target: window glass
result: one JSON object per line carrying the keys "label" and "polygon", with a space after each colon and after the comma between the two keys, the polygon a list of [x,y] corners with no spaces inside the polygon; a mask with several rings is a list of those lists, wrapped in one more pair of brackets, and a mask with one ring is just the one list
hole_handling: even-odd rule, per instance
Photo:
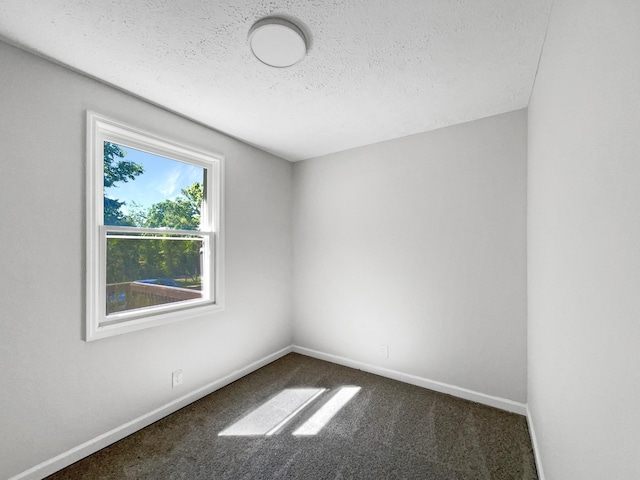
{"label": "window glass", "polygon": [[124,226],[163,230],[144,233],[107,231],[105,305],[106,315],[164,304],[202,298],[202,255],[204,248],[202,237],[172,235],[161,232],[168,230],[200,230],[201,212],[204,200],[203,188],[206,171],[203,167],[171,159],[108,141],[104,141],[104,224],[108,226]]}
{"label": "window glass", "polygon": [[204,198],[203,188],[206,170],[202,167],[152,154],[112,142],[104,141],[104,225],[125,225],[141,227],[195,230],[200,228],[201,211]]}
{"label": "window glass", "polygon": [[202,254],[204,250],[202,238],[165,235],[158,237],[146,233],[136,236],[115,234],[107,236],[106,309],[107,316],[113,313],[170,303],[202,298]]}

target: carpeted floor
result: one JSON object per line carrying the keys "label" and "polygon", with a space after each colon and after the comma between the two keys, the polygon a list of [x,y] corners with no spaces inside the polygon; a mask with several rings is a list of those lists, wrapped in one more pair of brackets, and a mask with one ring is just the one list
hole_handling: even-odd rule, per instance
{"label": "carpeted floor", "polygon": [[365,479],[504,479],[537,480],[534,460],[525,417],[345,367],[297,354],[290,354],[132,435],[52,475],[48,479]]}

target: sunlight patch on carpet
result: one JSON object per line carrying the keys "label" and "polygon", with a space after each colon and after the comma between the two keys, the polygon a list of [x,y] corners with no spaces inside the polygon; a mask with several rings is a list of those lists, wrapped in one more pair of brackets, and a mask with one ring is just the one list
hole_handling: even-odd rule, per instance
{"label": "sunlight patch on carpet", "polygon": [[255,436],[262,435],[269,436],[276,433],[303,409],[327,390],[323,388],[297,388],[284,390],[257,408],[253,410],[235,423],[218,434],[220,436]]}
{"label": "sunlight patch on carpet", "polygon": [[302,436],[310,436],[315,435],[322,430],[327,423],[358,393],[362,387],[350,386],[348,387],[342,387],[310,418],[306,422],[293,432],[293,435]]}

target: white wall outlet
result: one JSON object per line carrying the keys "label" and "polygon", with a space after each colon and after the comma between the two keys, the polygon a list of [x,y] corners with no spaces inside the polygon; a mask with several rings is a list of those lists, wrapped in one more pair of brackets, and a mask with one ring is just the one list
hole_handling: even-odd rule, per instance
{"label": "white wall outlet", "polygon": [[173,372],[172,373],[172,388],[174,388],[182,384],[183,382],[183,374],[182,370],[177,370]]}
{"label": "white wall outlet", "polygon": [[379,353],[380,357],[387,359],[389,358],[389,350],[387,345],[379,345]]}

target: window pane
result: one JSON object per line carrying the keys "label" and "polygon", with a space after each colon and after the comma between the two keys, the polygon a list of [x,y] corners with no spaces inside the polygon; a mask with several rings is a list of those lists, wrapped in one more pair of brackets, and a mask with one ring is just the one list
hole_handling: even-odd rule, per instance
{"label": "window pane", "polygon": [[204,240],[200,237],[185,238],[176,235],[150,238],[142,234],[137,236],[109,234],[107,240],[106,315],[131,310],[158,305],[202,298],[202,256]]}
{"label": "window pane", "polygon": [[103,166],[104,174],[104,225],[112,225],[191,230],[200,230],[202,205],[204,198],[203,188],[206,169],[199,166],[148,153],[111,142],[105,141]]}

